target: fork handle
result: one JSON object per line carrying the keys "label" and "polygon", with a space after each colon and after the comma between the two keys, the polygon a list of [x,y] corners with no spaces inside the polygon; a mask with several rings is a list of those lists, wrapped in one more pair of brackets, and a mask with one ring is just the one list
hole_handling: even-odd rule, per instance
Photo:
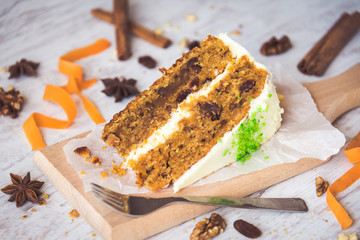
{"label": "fork handle", "polygon": [[224,198],[204,197],[193,196],[189,197],[178,197],[174,198],[174,201],[179,202],[189,202],[210,205],[223,206],[227,206],[240,208],[253,209],[262,209],[279,210],[288,211],[303,212],[307,212],[308,210],[307,206],[304,200],[299,198]]}

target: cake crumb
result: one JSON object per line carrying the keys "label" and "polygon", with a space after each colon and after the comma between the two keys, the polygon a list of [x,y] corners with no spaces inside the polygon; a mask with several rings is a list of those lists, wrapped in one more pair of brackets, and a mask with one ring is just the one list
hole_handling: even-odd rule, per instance
{"label": "cake crumb", "polygon": [[49,199],[49,195],[43,192],[42,195],[44,198],[45,199]]}
{"label": "cake crumb", "polygon": [[27,218],[29,216],[25,215],[23,216],[22,216],[20,220],[23,220]]}
{"label": "cake crumb", "polygon": [[102,172],[101,170],[100,175],[102,178],[102,180],[108,177],[108,176],[107,172],[103,171]]}
{"label": "cake crumb", "polygon": [[186,48],[188,43],[188,39],[187,38],[183,38],[179,43],[179,46],[181,49],[185,49]]}
{"label": "cake crumb", "polygon": [[329,182],[324,180],[322,177],[316,177],[315,181],[316,189],[316,193],[318,197],[319,197],[324,194],[327,190],[327,189],[329,186]]}
{"label": "cake crumb", "polygon": [[90,160],[91,162],[97,166],[100,166],[101,165],[101,161],[99,157],[97,156],[93,156]]}
{"label": "cake crumb", "polygon": [[358,240],[357,234],[355,233],[350,234],[340,233],[337,238],[337,240]]}
{"label": "cake crumb", "polygon": [[32,212],[36,212],[36,210],[34,209],[29,210]]}
{"label": "cake crumb", "polygon": [[71,212],[69,214],[70,217],[74,218],[78,218],[79,216],[79,214],[77,210],[75,209],[71,210]]}
{"label": "cake crumb", "polygon": [[153,31],[154,33],[158,35],[162,35],[164,31],[160,28],[155,28]]}
{"label": "cake crumb", "polygon": [[94,237],[97,235],[94,233],[92,233],[91,236]]}
{"label": "cake crumb", "polygon": [[67,236],[68,234],[68,232],[66,232],[63,234]]}
{"label": "cake crumb", "polygon": [[126,170],[122,168],[121,167],[121,163],[119,166],[113,163],[112,165],[112,169],[109,171],[119,176],[123,176],[126,172]]}
{"label": "cake crumb", "polygon": [[284,100],[284,96],[278,92],[277,91],[277,95],[280,101]]}
{"label": "cake crumb", "polygon": [[86,172],[85,171],[81,171],[80,174],[81,175],[86,175]]}
{"label": "cake crumb", "polygon": [[78,155],[83,157],[88,158],[90,157],[90,150],[85,146],[77,148],[74,151],[74,153]]}
{"label": "cake crumb", "polygon": [[102,150],[104,150],[108,147],[105,145],[103,147],[102,145]]}
{"label": "cake crumb", "polygon": [[192,14],[187,14],[186,16],[186,20],[190,22],[195,22],[197,19],[196,15]]}
{"label": "cake crumb", "polygon": [[241,35],[241,32],[238,30],[234,30],[230,32],[230,34],[235,35]]}
{"label": "cake crumb", "polygon": [[283,229],[284,234],[288,234],[287,230],[285,229]]}
{"label": "cake crumb", "polygon": [[1,69],[2,74],[3,73],[6,73],[7,71],[7,69],[4,65]]}
{"label": "cake crumb", "polygon": [[38,205],[47,205],[47,203],[45,199],[41,199],[38,201]]}

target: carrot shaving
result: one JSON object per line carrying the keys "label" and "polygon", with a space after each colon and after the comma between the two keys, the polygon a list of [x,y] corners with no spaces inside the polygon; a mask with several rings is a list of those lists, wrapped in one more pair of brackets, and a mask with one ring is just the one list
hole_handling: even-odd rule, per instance
{"label": "carrot shaving", "polygon": [[58,66],[58,70],[69,77],[67,84],[63,86],[46,85],[44,93],[43,100],[53,101],[62,107],[67,116],[67,120],[61,120],[49,117],[39,113],[32,113],[23,125],[23,129],[28,140],[33,150],[37,150],[46,146],[41,134],[39,127],[44,127],[48,128],[61,129],[68,127],[75,119],[77,112],[76,104],[69,94],[75,94],[79,96],[83,103],[85,109],[90,117],[96,124],[104,122],[105,120],[92,102],[87,98],[80,91],[86,89],[96,83],[97,79],[83,80],[83,76],[82,67],[72,62],[99,53],[109,47],[110,43],[104,39],[99,39],[94,43],[84,47],[73,50],[60,57]]}
{"label": "carrot shaving", "polygon": [[354,166],[338,179],[334,183],[328,187],[327,194],[327,202],[330,208],[340,224],[343,230],[347,229],[352,225],[353,221],[345,210],[336,199],[334,196],[348,188],[360,178],[360,131],[357,136],[348,144],[344,151],[345,154],[348,158],[350,162],[355,164]]}

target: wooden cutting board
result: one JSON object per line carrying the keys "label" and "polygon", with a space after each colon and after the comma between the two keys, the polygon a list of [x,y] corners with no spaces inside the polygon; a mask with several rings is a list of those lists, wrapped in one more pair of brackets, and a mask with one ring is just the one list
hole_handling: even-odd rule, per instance
{"label": "wooden cutting board", "polygon": [[[127,217],[99,203],[90,191],[85,194],[82,182],[74,168],[68,164],[62,148],[70,139],[68,139],[37,151],[34,156],[34,161],[37,166],[52,183],[104,239],[143,239],[170,228],[190,219],[215,209],[216,207],[187,204],[177,204],[165,207],[148,215],[141,217]],[[324,163],[320,160],[311,158],[303,158],[294,163],[282,164],[231,179],[220,184],[211,184],[203,186],[185,188],[176,195],[220,196],[225,197],[242,197],[246,196],[304,172]],[[337,117],[349,110],[360,105],[360,62],[353,67],[340,75],[326,80],[303,84],[310,92],[318,108],[330,122],[334,121]],[[147,194],[147,196],[158,197],[173,195],[171,191]],[[233,188],[241,181],[242,188]],[[80,138],[88,134],[85,133],[74,138]]]}

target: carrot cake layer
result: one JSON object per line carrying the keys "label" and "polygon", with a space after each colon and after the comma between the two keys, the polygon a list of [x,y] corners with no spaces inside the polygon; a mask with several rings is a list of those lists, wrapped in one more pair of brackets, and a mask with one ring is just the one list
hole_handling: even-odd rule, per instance
{"label": "carrot cake layer", "polygon": [[213,37],[209,37],[201,44],[201,48],[195,48],[178,59],[174,65],[168,69],[159,69],[164,73],[162,77],[156,81],[149,89],[144,91],[136,97],[134,101],[130,102],[124,110],[114,115],[113,119],[104,127],[102,139],[109,145],[115,147],[120,155],[125,156],[148,138],[155,130],[163,126],[168,120],[173,112],[182,101],[186,99],[187,95],[196,92],[218,75],[224,71],[228,64],[234,61],[228,47],[220,39]]}
{"label": "carrot cake layer", "polygon": [[[187,186],[221,168],[236,161],[246,161],[251,157],[251,153],[259,148],[261,144],[275,134],[280,125],[282,110],[270,75],[264,66],[254,61],[253,57],[242,47],[233,41],[226,34],[222,34],[218,37],[210,37],[202,44],[201,49],[197,48],[184,55],[163,77],[156,81],[149,91],[145,91],[121,112],[115,115],[113,119],[105,128],[103,138],[109,144],[114,146],[125,159],[121,167],[133,170],[136,174],[138,187],[144,186],[151,190],[158,190],[173,184],[175,192]],[[200,77],[194,76],[190,59],[203,59],[203,55],[206,48],[211,52],[204,55],[215,56],[223,62],[216,68],[214,64],[206,65],[204,60],[199,61],[202,69],[206,68],[209,75]],[[170,75],[178,75],[180,71],[189,72],[190,80],[184,79],[172,84],[177,87],[176,96],[167,95],[159,100],[159,96],[151,98],[159,87],[170,86]],[[148,110],[148,117],[143,120],[138,115],[144,111],[144,102],[153,103],[153,111]],[[129,131],[128,125],[133,124],[133,134],[142,134],[134,137]],[[180,102],[176,100],[184,91]],[[214,48],[208,46],[215,44]],[[182,63],[182,67],[176,67]]]}

